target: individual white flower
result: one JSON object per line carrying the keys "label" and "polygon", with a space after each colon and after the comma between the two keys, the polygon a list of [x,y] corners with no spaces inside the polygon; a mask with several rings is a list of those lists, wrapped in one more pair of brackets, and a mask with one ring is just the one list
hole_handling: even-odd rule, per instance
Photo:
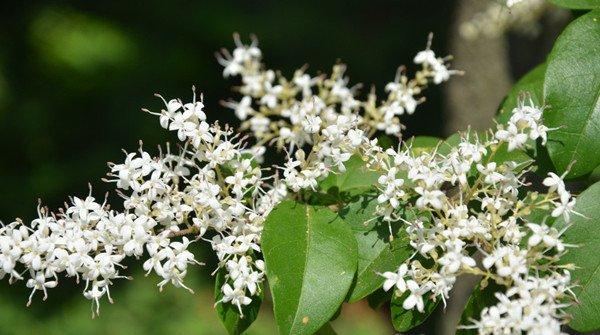
{"label": "individual white flower", "polygon": [[406,264],[402,264],[395,272],[386,272],[379,274],[385,278],[383,286],[384,291],[389,291],[394,286],[398,291],[402,293],[406,291],[407,287],[404,278],[407,274],[408,270],[408,266]]}
{"label": "individual white flower", "polygon": [[107,289],[105,285],[99,285],[98,283],[94,283],[96,284],[93,284],[91,289],[84,292],[84,297],[89,300],[93,300],[91,301],[93,302],[92,309],[94,305],[96,305],[95,314],[97,315],[99,314],[100,302],[99,302],[102,297],[107,293]]}
{"label": "individual white flower", "polygon": [[563,177],[559,177],[559,176],[552,172],[548,172],[548,177],[543,180],[543,184],[549,188],[548,191],[550,193],[557,191],[559,194],[564,192],[565,190],[565,185],[563,179]]}
{"label": "individual white flower", "polygon": [[249,96],[245,96],[238,102],[229,101],[223,103],[225,107],[233,109],[236,116],[241,120],[246,120],[248,116],[252,114],[254,111],[251,106],[252,102],[252,98]]}
{"label": "individual white flower", "polygon": [[177,130],[177,135],[180,141],[184,141],[187,137],[187,133],[188,133],[195,129],[197,125],[193,122],[189,120],[193,114],[193,110],[185,110],[183,113],[179,112],[174,113],[172,122],[169,126],[169,130]]}
{"label": "individual white flower", "polygon": [[239,288],[233,288],[228,284],[224,284],[221,289],[223,294],[223,298],[216,303],[226,303],[230,302],[238,308],[240,315],[244,316],[243,315],[242,306],[249,305],[252,301],[252,299],[246,296],[244,291]]}
{"label": "individual white flower", "polygon": [[450,274],[457,273],[461,267],[468,267],[472,268],[476,266],[476,263],[474,259],[468,256],[464,255],[461,249],[457,248],[449,248],[446,252],[438,261],[443,267],[443,271]]}
{"label": "individual white flower", "polygon": [[508,151],[512,151],[516,149],[520,149],[523,148],[528,138],[527,134],[519,132],[517,128],[513,123],[509,123],[506,129],[500,129],[495,133],[495,137],[499,140],[508,142]]}
{"label": "individual white flower", "polygon": [[539,225],[537,224],[530,223],[526,225],[528,226],[532,232],[532,234],[528,240],[528,244],[531,248],[543,242],[546,247],[556,247],[556,250],[560,252],[564,251],[565,247],[559,237],[559,232],[554,228],[549,227],[544,224]]}
{"label": "individual white flower", "polygon": [[316,78],[311,78],[311,76],[305,73],[303,74],[298,73],[294,76],[293,83],[296,85],[300,88],[304,97],[308,97],[312,95],[312,92],[311,87],[315,85],[316,81],[317,81]]}
{"label": "individual white flower", "polygon": [[413,190],[420,195],[416,202],[416,206],[419,208],[425,208],[429,205],[435,209],[442,209],[444,200],[446,198],[444,193],[439,190],[429,190],[422,187],[417,187]]}
{"label": "individual white flower", "polygon": [[556,217],[563,216],[565,222],[570,222],[570,215],[574,213],[574,208],[576,203],[576,199],[571,197],[569,192],[563,191],[560,196],[560,202],[552,202],[556,206],[551,213],[551,216]]}
{"label": "individual white flower", "polygon": [[450,76],[455,72],[453,71],[448,69],[446,65],[445,65],[441,62],[437,62],[432,64],[434,73],[433,80],[434,84],[439,84],[448,80],[449,80]]}
{"label": "individual white flower", "polygon": [[407,310],[412,310],[415,306],[419,312],[424,313],[424,303],[422,295],[426,292],[425,288],[420,287],[416,282],[412,280],[408,280],[406,283],[408,289],[410,293],[403,303],[403,308]]}
{"label": "individual white flower", "polygon": [[47,281],[45,275],[41,272],[37,272],[34,277],[28,280],[26,286],[32,289],[32,293],[30,294],[27,306],[31,305],[33,296],[37,290],[43,291],[43,300],[47,300],[47,288],[53,288],[57,286],[57,281],[55,280]]}
{"label": "individual white flower", "polygon": [[347,136],[350,141],[350,143],[353,147],[357,147],[361,145],[367,139],[364,134],[364,131],[359,129],[350,129],[348,132]]}
{"label": "individual white flower", "polygon": [[417,53],[413,60],[415,64],[433,64],[438,62],[434,52],[430,49],[426,49]]}

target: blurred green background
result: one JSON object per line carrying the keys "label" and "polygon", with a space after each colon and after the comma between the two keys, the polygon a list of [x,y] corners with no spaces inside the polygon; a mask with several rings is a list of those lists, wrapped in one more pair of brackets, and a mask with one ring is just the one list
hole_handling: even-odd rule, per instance
{"label": "blurred green background", "polygon": [[[213,53],[223,47],[232,48],[232,32],[238,32],[245,38],[252,32],[257,35],[269,66],[291,76],[294,69],[308,62],[311,72],[326,71],[339,59],[347,63],[353,83],[365,83],[364,92],[373,83],[381,93],[385,84],[393,79],[397,66],[407,64],[412,71],[412,56],[424,47],[428,32],[434,32],[434,50],[446,54],[455,1],[370,1],[199,1],[15,1],[0,6],[0,221],[9,222],[16,217],[32,220],[39,197],[51,208],[60,207],[68,195],[84,196],[88,191],[88,182],[93,184],[95,195],[99,198],[112,187],[99,181],[106,173],[106,162],[123,160],[122,148],[133,152],[141,138],[149,151],[165,141],[175,141],[174,137],[159,127],[157,119],[140,111],[142,107],[158,110],[162,104],[153,94],[190,99],[192,84],[204,93],[208,119],[236,124],[232,113],[220,107],[219,101],[236,95],[229,90],[235,80],[224,80]],[[187,277],[188,284],[197,291],[194,295],[170,287],[160,294],[156,288],[157,278],[142,276],[140,264],[132,263],[130,269],[136,280],[118,283],[111,293],[117,303],[110,305],[104,299],[99,320],[91,320],[90,303],[81,296],[81,289],[63,280],[59,288],[51,290],[49,300],[43,304],[37,296],[32,307],[25,308],[28,292],[21,281],[10,287],[5,280],[0,285],[0,334],[224,334],[213,309],[211,266],[196,269]],[[385,312],[373,312],[364,303],[347,307],[333,326],[342,334],[392,334]],[[432,87],[426,94],[428,100],[415,115],[403,119],[407,126],[407,135],[443,135],[445,115],[441,87]],[[257,322],[250,329],[250,334],[272,334],[275,330],[272,317],[266,304]],[[199,247],[197,259],[211,264],[211,253]]]}

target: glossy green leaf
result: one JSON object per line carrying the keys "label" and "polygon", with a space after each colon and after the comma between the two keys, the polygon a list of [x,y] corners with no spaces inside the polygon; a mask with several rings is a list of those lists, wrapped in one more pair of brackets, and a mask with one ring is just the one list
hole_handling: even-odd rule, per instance
{"label": "glossy green leaf", "polygon": [[[575,211],[584,216],[574,215],[571,219],[571,227],[567,229],[563,237],[565,243],[577,245],[577,247],[572,248],[561,258],[561,262],[565,264],[573,263],[578,267],[571,272],[572,278],[578,285],[573,289],[580,303],[568,309],[573,318],[569,325],[580,332],[586,332],[600,329],[600,254],[598,250],[598,242],[600,238],[600,183],[596,183],[582,193],[577,199]],[[559,229],[565,225],[562,217],[557,219],[554,225]]]}
{"label": "glossy green leaf", "polygon": [[267,276],[273,298],[274,312],[280,334],[313,334],[329,321],[339,308],[347,294],[357,269],[357,247],[355,238],[349,226],[335,213],[324,207],[311,206],[288,200],[276,206],[266,219],[262,236],[262,247],[266,265]]}
{"label": "glossy green leaf", "polygon": [[[261,294],[252,298],[253,300],[248,306],[242,306],[243,317],[239,312],[238,308],[230,303],[218,303],[215,309],[222,323],[230,335],[237,335],[241,334],[254,322],[258,315],[263,298],[263,293],[261,290]],[[219,301],[223,298],[223,294],[221,288],[225,282],[225,269],[220,269],[217,273],[215,284],[215,301]]]}
{"label": "glossy green leaf", "polygon": [[544,121],[549,128],[560,127],[548,133],[548,152],[559,174],[566,170],[572,162],[575,162],[570,170],[569,177],[575,178],[589,173],[600,164],[600,95],[600,10],[596,10],[580,17],[567,26],[558,39],[548,59],[544,87],[545,102],[549,105],[544,114]]}
{"label": "glossy green leaf", "polygon": [[481,283],[477,284],[474,288],[464,308],[458,325],[457,326],[457,335],[474,335],[478,332],[474,329],[468,329],[458,328],[461,326],[467,326],[472,324],[473,320],[480,320],[481,311],[486,307],[492,306],[496,304],[497,300],[494,294],[500,291],[501,287],[491,281],[484,287],[482,287]]}
{"label": "glossy green leaf", "polygon": [[567,8],[574,9],[589,9],[600,8],[600,0],[549,0],[556,5]]}
{"label": "glossy green leaf", "polygon": [[320,188],[328,192],[332,188],[336,188],[339,193],[347,192],[351,194],[359,194],[373,187],[379,177],[379,173],[371,170],[367,168],[366,164],[358,155],[354,155],[345,163],[346,171],[341,173],[331,174],[329,176],[319,183]]}
{"label": "glossy green leaf", "polygon": [[393,296],[390,304],[392,323],[394,327],[397,331],[404,332],[409,330],[423,323],[428,318],[438,305],[440,300],[439,299],[435,301],[428,299],[424,301],[424,312],[422,313],[415,309],[409,310],[404,309],[402,305],[404,300],[408,295],[407,291],[406,293],[399,297],[396,295]]}
{"label": "glossy green leaf", "polygon": [[358,247],[358,266],[357,275],[348,300],[351,303],[362,299],[375,291],[383,285],[384,278],[377,274],[389,271],[393,271],[415,252],[410,246],[408,236],[402,231],[390,242],[388,225],[380,220],[373,220],[377,203],[375,196],[364,195],[360,197],[340,210],[339,214],[351,228],[357,241]]}
{"label": "glossy green leaf", "polygon": [[519,96],[523,94],[528,94],[536,105],[540,106],[544,106],[543,97],[544,80],[546,69],[546,64],[542,63],[523,76],[511,89],[500,105],[496,119],[498,123],[503,124],[507,122],[512,114],[513,108],[517,107]]}

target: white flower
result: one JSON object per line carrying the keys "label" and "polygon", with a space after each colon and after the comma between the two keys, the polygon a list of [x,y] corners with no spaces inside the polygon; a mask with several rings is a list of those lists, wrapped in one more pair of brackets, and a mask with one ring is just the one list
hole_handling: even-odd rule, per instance
{"label": "white flower", "polygon": [[550,193],[553,192],[557,191],[558,193],[562,193],[565,189],[565,185],[562,177],[560,177],[554,173],[549,171],[548,176],[548,177],[543,180],[543,184],[549,188],[548,192]]}
{"label": "white flower", "polygon": [[413,60],[415,64],[424,64],[422,63],[429,64],[433,64],[438,62],[434,52],[430,49],[426,49],[417,53]]}
{"label": "white flower", "polygon": [[353,147],[357,147],[363,143],[367,139],[364,134],[364,131],[359,129],[350,129],[347,135],[350,142]]}
{"label": "white flower", "polygon": [[406,281],[406,285],[410,293],[408,297],[404,300],[403,305],[403,309],[410,310],[416,307],[419,312],[424,313],[424,303],[422,295],[425,293],[425,289],[421,287],[413,280]]}
{"label": "white flower", "polygon": [[303,74],[299,74],[294,76],[293,83],[298,86],[301,90],[304,97],[308,97],[312,95],[312,92],[311,87],[316,83],[315,79],[311,78],[311,76],[305,73]]}
{"label": "white flower", "polygon": [[574,208],[576,203],[576,199],[571,197],[567,191],[563,191],[563,192],[560,196],[560,202],[552,202],[555,206],[554,210],[552,211],[551,216],[556,217],[563,216],[565,222],[569,222],[571,213],[574,213]]}
{"label": "white flower", "polygon": [[520,133],[517,128],[513,123],[509,123],[507,129],[500,129],[496,132],[495,137],[499,140],[508,142],[508,151],[512,151],[516,149],[520,149],[523,148],[528,138],[527,134]]}
{"label": "white flower", "polygon": [[541,225],[530,223],[526,225],[531,229],[532,233],[528,241],[528,245],[531,247],[537,246],[539,244],[543,242],[545,246],[550,247],[556,247],[557,251],[562,252],[565,247],[562,242],[559,238],[559,232],[554,228],[549,227],[544,224]]}
{"label": "white flower", "polygon": [[92,300],[93,304],[95,304],[96,305],[95,314],[99,314],[99,309],[100,305],[99,301],[107,292],[107,288],[105,285],[101,285],[97,283],[94,283],[91,289],[84,292],[84,297],[89,300]]}
{"label": "white flower", "polygon": [[32,292],[30,296],[28,301],[27,306],[31,305],[33,294],[38,290],[42,290],[44,295],[43,299],[46,300],[47,298],[47,288],[55,288],[58,282],[54,280],[50,281],[46,281],[45,275],[41,272],[37,272],[34,278],[29,279],[27,282],[27,287],[32,288]]}
{"label": "white flower", "polygon": [[252,299],[246,296],[244,291],[239,288],[233,288],[228,284],[224,284],[221,289],[223,294],[223,298],[219,302],[225,303],[230,302],[235,305],[238,309],[241,315],[243,316],[242,306],[249,305],[252,301]]}
{"label": "white flower", "polygon": [[385,279],[383,286],[384,291],[389,291],[392,287],[396,287],[396,289],[403,293],[407,288],[404,278],[408,272],[408,268],[406,264],[402,264],[397,270],[396,272],[385,272],[381,274]]}
{"label": "white flower", "polygon": [[435,62],[437,63],[432,63],[434,73],[433,80],[434,84],[439,84],[445,81],[449,80],[450,77],[453,72],[448,69],[442,62]]}
{"label": "white flower", "polygon": [[225,102],[223,106],[233,109],[236,116],[241,120],[246,120],[246,118],[254,112],[251,106],[252,102],[252,98],[249,96],[244,96],[239,103],[233,102],[234,101]]}
{"label": "white flower", "polygon": [[176,130],[178,137],[180,141],[184,141],[186,138],[188,133],[194,130],[197,125],[193,122],[188,119],[193,115],[193,111],[188,109],[181,113],[180,112],[174,113],[172,122],[169,126],[169,130]]}
{"label": "white flower", "polygon": [[488,269],[495,265],[496,269],[496,273],[502,277],[510,277],[516,281],[520,275],[527,273],[527,268],[525,254],[526,256],[526,251],[517,249],[514,247],[502,247],[494,250],[492,254],[484,258],[483,263],[484,267]]}
{"label": "white flower", "polygon": [[472,268],[476,266],[475,260],[472,258],[463,254],[461,249],[456,248],[452,248],[447,250],[445,254],[439,259],[439,263],[443,266],[443,268],[446,272],[450,274],[457,273],[461,267],[470,267]]}
{"label": "white flower", "polygon": [[442,209],[444,200],[446,198],[444,193],[439,190],[431,190],[425,189],[421,187],[417,187],[413,190],[420,195],[416,202],[416,206],[419,208],[425,208],[429,205],[435,209]]}

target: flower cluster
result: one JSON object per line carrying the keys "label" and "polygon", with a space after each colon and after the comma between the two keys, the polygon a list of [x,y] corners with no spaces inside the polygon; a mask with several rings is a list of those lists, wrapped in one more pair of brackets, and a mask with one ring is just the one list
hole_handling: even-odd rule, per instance
{"label": "flower cluster", "polygon": [[217,255],[227,280],[223,287],[223,302],[231,302],[239,308],[251,302],[251,297],[260,293],[265,264],[257,258],[263,219],[275,205],[286,196],[288,190],[279,182],[265,183],[270,177],[262,177],[263,170],[255,164],[261,153],[246,148],[238,136],[230,128],[207,124],[202,101],[196,101],[195,94],[193,102],[185,104],[178,100],[165,101],[165,107],[157,114],[163,127],[176,132],[183,145],[180,153],[172,154],[169,145],[159,156],[153,157],[140,146],[139,152],[127,153],[124,162],[119,164],[110,163],[107,181],[115,184],[119,195],[123,198],[123,211],[109,210],[106,204],[99,204],[90,196],[84,199],[73,198],[71,206],[54,215],[44,208],[39,207],[39,217],[26,226],[19,220],[0,228],[0,276],[9,275],[11,282],[24,278],[18,264],[30,275],[26,285],[32,289],[32,295],[40,289],[47,296],[47,289],[57,286],[59,273],[85,281],[84,296],[93,301],[98,314],[99,300],[106,294],[111,302],[109,288],[115,278],[127,278],[119,273],[124,267],[121,263],[125,257],[146,258],[142,267],[149,273],[153,272],[162,278],[159,288],[169,283],[190,290],[184,283],[188,264],[199,264],[188,249],[192,242],[202,239],[210,243]]}
{"label": "flower cluster", "polygon": [[[124,267],[121,263],[126,256],[141,257],[145,246],[155,263],[151,266],[144,264],[144,268],[149,267],[165,278],[161,286],[169,280],[177,286],[184,286],[181,280],[185,273],[188,264],[198,263],[190,252],[186,251],[189,241],[185,238],[181,241],[171,241],[168,230],[159,231],[156,227],[160,224],[153,217],[141,213],[117,212],[109,209],[105,203],[100,204],[90,195],[84,199],[72,197],[70,206],[56,214],[50,213],[46,208],[38,207],[39,217],[26,226],[20,219],[0,228],[0,254],[1,276],[9,275],[10,282],[22,279],[26,273],[28,277],[26,284],[32,291],[27,305],[31,304],[33,295],[38,291],[43,291],[45,301],[47,294],[47,289],[57,287],[59,275],[75,278],[78,283],[82,279],[85,283],[84,296],[92,301],[97,314],[99,307],[99,299],[106,295],[111,303],[110,287],[115,279],[127,278],[119,273]],[[21,267],[26,270],[19,273]]]}
{"label": "flower cluster", "polygon": [[495,296],[499,302],[493,306],[484,308],[481,314],[481,319],[471,326],[465,328],[477,329],[480,334],[511,334],[525,332],[529,334],[561,334],[560,330],[561,326],[560,320],[568,317],[560,310],[569,306],[563,303],[565,292],[570,292],[570,274],[565,269],[564,273],[556,272],[541,278],[531,276],[525,280],[519,281],[505,293],[496,293]]}
{"label": "flower cluster", "polygon": [[[132,188],[132,194],[125,197],[125,207],[150,213],[176,235],[191,234],[209,242],[219,259],[219,267],[225,271],[226,280],[222,287],[223,298],[220,302],[235,304],[242,315],[242,306],[251,303],[253,296],[260,294],[264,273],[264,262],[256,257],[260,250],[260,237],[264,220],[273,207],[286,197],[287,191],[279,181],[268,182],[272,177],[263,175],[263,170],[257,164],[262,154],[260,147],[247,149],[241,138],[228,127],[222,128],[218,124],[208,125],[201,101],[196,101],[195,93],[192,103],[184,104],[179,100],[164,101],[166,108],[157,113],[149,112],[159,116],[162,127],[177,132],[179,139],[186,143],[178,157],[180,175],[170,174],[175,178],[168,182],[159,182],[150,187]],[[134,180],[139,173],[126,173],[126,180],[120,177],[121,165],[116,165],[111,168],[120,175],[117,185],[139,185],[145,183],[143,175],[138,181]],[[203,237],[210,231],[212,239]],[[154,176],[152,171],[145,171],[146,175]],[[148,164],[143,164],[140,169],[148,168]]]}
{"label": "flower cluster", "polygon": [[461,72],[449,69],[447,62],[451,57],[437,57],[431,47],[431,35],[425,49],[415,56],[414,63],[421,66],[412,79],[408,77],[403,66],[398,70],[395,80],[386,85],[387,98],[380,102],[372,91],[364,101],[358,97],[358,85],[349,86],[349,78],[345,76],[346,66],[342,64],[334,65],[331,75],[310,76],[303,68],[296,70],[291,79],[285,78],[278,72],[266,68],[262,61],[262,54],[255,39],[250,45],[244,45],[236,34],[236,47],[232,53],[224,50],[218,60],[224,67],[223,73],[225,77],[240,75],[241,79],[239,91],[243,96],[239,102],[233,100],[223,103],[227,107],[233,109],[237,117],[243,120],[242,130],[250,129],[259,144],[276,143],[277,147],[293,149],[308,144],[315,145],[315,135],[332,125],[339,124],[339,116],[352,119],[356,123],[354,127],[363,131],[370,136],[379,130],[399,137],[402,127],[398,116],[414,113],[418,104],[425,100],[419,96],[429,83],[438,84],[448,80],[450,76]]}
{"label": "flower cluster", "polygon": [[[498,304],[482,311],[481,319],[469,327],[478,329],[480,334],[518,333],[524,331],[533,334],[560,334],[560,325],[567,320],[563,310],[572,300],[569,271],[557,263],[568,247],[561,240],[562,231],[547,225],[546,221],[561,216],[568,224],[575,202],[561,178],[552,172],[542,183],[548,188],[545,194],[529,191],[523,181],[529,161],[509,159],[500,152],[511,153],[526,146],[529,139],[545,141],[547,128],[541,125],[542,110],[530,101],[521,100],[513,112],[506,131],[501,125],[494,134],[463,134],[457,146],[450,148],[444,143],[415,155],[410,147],[399,151],[388,150],[378,159],[385,173],[379,179],[380,191],[378,212],[390,223],[403,222],[411,245],[416,250],[415,257],[399,267],[397,271],[383,273],[386,291],[394,288],[397,294],[405,296],[403,308],[424,311],[424,298],[446,300],[458,276],[462,274],[482,275],[484,288],[490,281],[505,289],[497,293]],[[542,209],[551,212],[548,217],[540,221],[531,216],[531,212]]]}
{"label": "flower cluster", "polygon": [[542,116],[543,110],[536,107],[530,97],[526,98],[522,97],[518,102],[518,106],[513,110],[510,118],[505,126],[499,126],[495,134],[497,139],[508,143],[508,150],[511,151],[517,149],[524,149],[529,140],[535,141],[539,138],[542,145],[545,145],[547,140],[547,132],[555,129],[550,129],[542,124]]}

